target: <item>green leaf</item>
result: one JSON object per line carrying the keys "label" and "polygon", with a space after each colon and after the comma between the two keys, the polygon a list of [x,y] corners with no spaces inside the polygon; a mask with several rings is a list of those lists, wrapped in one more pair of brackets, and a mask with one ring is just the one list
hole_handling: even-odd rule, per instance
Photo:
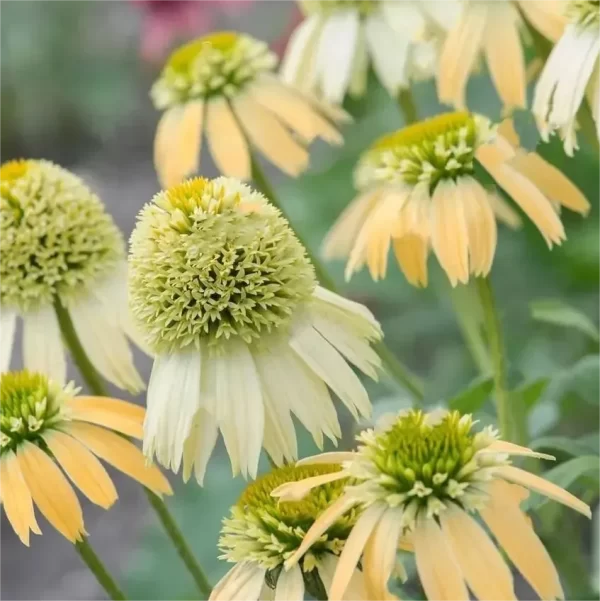
{"label": "green leaf", "polygon": [[479,410],[490,395],[493,388],[493,379],[488,376],[482,376],[472,381],[467,388],[452,398],[448,401],[449,407],[453,410],[457,410],[462,413],[473,413]]}
{"label": "green leaf", "polygon": [[[551,450],[555,450],[577,457],[583,455],[589,455],[597,452],[594,447],[584,443],[581,439],[575,440],[575,439],[559,436],[548,436],[539,438],[531,442],[528,446],[533,450],[547,449]],[[596,432],[595,437],[599,436]]]}
{"label": "green leaf", "polygon": [[580,360],[571,367],[561,372],[554,377],[544,393],[544,401],[558,403],[569,393],[576,395],[585,401],[593,405],[598,405],[600,402],[600,356],[596,355],[588,355]]}
{"label": "green leaf", "polygon": [[596,342],[600,341],[600,335],[597,326],[584,314],[577,309],[566,304],[560,300],[553,299],[549,300],[541,300],[535,301],[530,304],[530,310],[533,318],[540,321],[569,328],[577,329],[588,336]]}
{"label": "green leaf", "polygon": [[513,400],[524,406],[527,410],[531,410],[536,404],[542,396],[551,379],[543,377],[523,384],[512,392]]}

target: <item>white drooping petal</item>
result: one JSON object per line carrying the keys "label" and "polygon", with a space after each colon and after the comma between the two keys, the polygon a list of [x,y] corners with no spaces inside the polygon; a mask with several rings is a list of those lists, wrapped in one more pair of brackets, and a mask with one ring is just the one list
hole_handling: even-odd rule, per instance
{"label": "white drooping petal", "polygon": [[218,429],[216,421],[213,416],[203,409],[199,409],[194,418],[192,423],[192,427],[188,437],[184,444],[183,455],[183,477],[184,481],[188,480],[193,469],[198,484],[202,486],[207,465],[216,443],[218,435]]}
{"label": "white drooping petal", "polygon": [[66,363],[64,349],[59,324],[53,306],[48,306],[23,314],[23,364],[26,369],[43,373],[63,386],[66,380]]}
{"label": "white drooping petal", "polygon": [[303,601],[304,597],[304,583],[301,569],[298,565],[294,565],[289,571],[281,570],[277,582],[275,593],[275,601]]}
{"label": "white drooping petal", "polygon": [[402,1],[385,1],[381,3],[382,15],[386,22],[398,32],[400,33],[405,40],[411,41],[418,38],[425,26],[426,22],[423,14],[419,9],[418,2]]}
{"label": "white drooping petal", "polygon": [[298,454],[297,439],[293,421],[285,399],[272,399],[263,385],[263,397],[265,408],[265,421],[264,444],[265,449],[277,465],[281,465],[286,462],[291,463],[297,458]]}
{"label": "white drooping petal", "polygon": [[262,588],[266,570],[254,562],[244,562],[239,564],[229,572],[214,588],[209,598],[210,601],[257,601]]}
{"label": "white drooping petal", "polygon": [[194,419],[200,406],[201,355],[197,349],[192,348],[182,351],[160,354],[155,357],[147,393],[147,409],[144,424],[143,452],[148,457],[155,455],[160,464],[178,473],[184,453],[184,445],[190,434]]}
{"label": "white drooping petal", "polygon": [[322,26],[322,19],[316,14],[304,20],[291,35],[281,64],[280,73],[282,80],[303,90],[310,90],[314,86],[316,75],[316,54]]}
{"label": "white drooping petal", "polygon": [[0,373],[8,371],[10,364],[15,333],[17,316],[16,311],[5,308],[0,309]]}
{"label": "white drooping petal", "polygon": [[341,355],[310,323],[302,322],[296,322],[290,341],[290,346],[314,373],[319,377],[332,389],[357,420],[359,414],[367,417],[371,411],[371,405],[366,391],[360,380]]}
{"label": "white drooping petal", "polygon": [[134,366],[132,353],[115,312],[111,310],[93,294],[89,293],[76,299],[68,304],[68,309],[77,335],[90,360],[103,377],[123,389],[136,393],[144,389],[144,383]]}
{"label": "white drooping petal", "polygon": [[360,17],[356,10],[349,9],[334,13],[327,18],[320,36],[316,59],[317,65],[318,80],[323,98],[328,101],[337,104],[341,103],[348,88],[353,69],[353,65],[360,24]]}
{"label": "white drooping petal", "polygon": [[[317,568],[325,589],[329,595],[334,576],[336,572],[338,564],[338,558],[332,554],[326,553],[319,559]],[[369,598],[366,593],[364,579],[362,572],[356,569],[351,576],[345,592],[342,598],[343,601],[351,601],[368,600]]]}

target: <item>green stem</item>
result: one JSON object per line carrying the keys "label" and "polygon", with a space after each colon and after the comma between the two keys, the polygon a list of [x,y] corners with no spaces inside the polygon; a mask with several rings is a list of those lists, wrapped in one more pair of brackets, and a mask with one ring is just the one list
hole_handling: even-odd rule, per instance
{"label": "green stem", "polygon": [[125,600],[126,598],[124,594],[114,580],[94,551],[89,543],[87,537],[82,540],[75,543],[75,548],[82,560],[94,575],[99,583],[106,592],[109,598],[115,600]]}
{"label": "green stem", "polygon": [[477,278],[477,286],[482,308],[493,372],[496,408],[501,435],[506,440],[510,440],[513,436],[512,420],[510,414],[510,396],[507,387],[507,371],[501,324],[496,308],[492,287],[489,278]]}
{"label": "green stem", "polygon": [[[212,589],[207,578],[186,542],[181,531],[172,517],[163,500],[149,489],[144,487],[145,494],[177,551],[193,577],[200,592],[208,598]],[[108,396],[107,390],[101,378],[87,356],[78,338],[68,311],[57,298],[54,305],[61,333],[84,380],[92,393],[98,396]]]}
{"label": "green stem", "polygon": [[410,88],[402,88],[398,94],[398,103],[404,118],[404,125],[407,126],[418,121],[418,113],[414,97]]}
{"label": "green stem", "polygon": [[[376,349],[382,361],[383,366],[393,379],[412,394],[417,402],[421,404],[424,399],[424,389],[423,384],[418,377],[410,372],[395,356],[385,343],[379,342]],[[291,222],[278,199],[273,188],[255,157],[251,154],[252,168],[252,177],[258,189],[270,200],[272,204],[280,210],[291,226]],[[317,278],[320,284],[336,293],[336,285],[319,258],[310,251],[309,247],[294,228],[296,235],[305,248],[309,258],[314,266]]]}

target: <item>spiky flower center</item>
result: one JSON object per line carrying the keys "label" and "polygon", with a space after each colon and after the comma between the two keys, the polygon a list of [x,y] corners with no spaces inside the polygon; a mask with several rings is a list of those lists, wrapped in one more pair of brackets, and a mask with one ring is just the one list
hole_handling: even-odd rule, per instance
{"label": "spiky flower center", "polygon": [[566,7],[566,15],[570,22],[583,28],[596,29],[600,26],[600,0],[571,0]]}
{"label": "spiky flower center", "polygon": [[[249,485],[242,494],[236,506],[232,508],[230,517],[224,519],[219,546],[223,553],[222,558],[234,562],[253,561],[270,570],[276,570],[299,547],[307,531],[328,506],[340,497],[344,490],[344,480],[325,484],[314,489],[301,501],[281,502],[271,496],[271,492],[282,484],[337,471],[339,466],[326,464],[309,466],[286,466],[275,469]],[[350,511],[335,522],[311,548],[310,554],[304,557],[301,567],[306,572],[311,572],[322,553],[339,554],[357,518],[356,511]]]}
{"label": "spiky flower center", "polygon": [[436,421],[420,411],[410,411],[399,416],[390,428],[380,433],[369,430],[358,437],[362,444],[359,448],[357,461],[350,466],[350,473],[363,484],[357,485],[373,500],[383,500],[393,507],[403,507],[405,526],[411,527],[417,514],[423,511],[429,516],[437,514],[446,508],[449,503],[456,503],[467,509],[477,508],[485,497],[484,483],[491,478],[494,468],[507,462],[505,455],[490,453],[479,453],[495,440],[496,434],[490,427],[478,433],[472,432],[473,421],[470,415],[460,416],[459,412],[451,412]]}
{"label": "spiky flower center", "polygon": [[373,144],[360,160],[355,173],[356,186],[361,189],[378,184],[397,184],[414,186],[421,182],[426,183],[432,193],[439,181],[446,179],[454,180],[461,175],[471,175],[474,171],[474,157],[476,149],[494,136],[490,121],[484,117],[463,112],[456,112],[439,115],[382,137]]}
{"label": "spiky flower center", "polygon": [[121,234],[99,199],[73,174],[47,161],[27,160],[4,163],[0,170],[0,214],[2,235],[0,241],[0,303],[5,306],[13,306],[24,312],[52,302],[56,295],[63,297],[73,296],[95,284],[99,279],[110,273],[125,254],[124,243]]}
{"label": "spiky flower center", "polygon": [[304,13],[308,15],[313,14],[318,14],[329,15],[337,12],[349,10],[355,10],[363,17],[368,16],[379,9],[379,4],[378,0],[300,0]]}
{"label": "spiky flower center", "polygon": [[305,250],[279,212],[260,194],[236,180],[222,177],[214,180],[196,178],[160,193],[141,212],[131,239],[130,272],[130,302],[132,310],[155,351],[176,350],[205,340],[213,349],[222,341],[237,336],[247,343],[256,342],[265,334],[288,325],[297,306],[310,298],[315,286],[314,270],[306,256]]}
{"label": "spiky flower center", "polygon": [[181,47],[172,54],[158,79],[152,87],[151,95],[157,109],[161,109],[186,102],[193,99],[205,99],[216,96],[231,98],[237,94],[261,73],[273,69],[277,63],[277,56],[269,50],[267,44],[246,35],[233,32],[221,32],[204,36]]}
{"label": "spiky flower center", "polygon": [[42,374],[25,371],[4,373],[0,377],[0,453],[16,449],[24,440],[40,443],[42,433],[68,417],[64,405],[66,400],[73,397],[77,391],[72,384],[62,388]]}

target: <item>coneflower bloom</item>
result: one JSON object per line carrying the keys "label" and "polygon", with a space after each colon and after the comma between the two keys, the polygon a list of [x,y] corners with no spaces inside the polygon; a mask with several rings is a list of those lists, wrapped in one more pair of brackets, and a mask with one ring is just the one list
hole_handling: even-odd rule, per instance
{"label": "coneflower bloom", "polygon": [[[328,598],[332,601],[342,599],[350,577],[360,560],[369,599],[386,599],[387,584],[394,563],[400,537],[406,537],[413,548],[419,577],[428,599],[469,600],[468,588],[477,599],[515,599],[511,570],[489,535],[488,531],[541,599],[564,598],[558,575],[548,554],[520,505],[532,489],[591,518],[590,508],[567,491],[540,477],[512,465],[510,457],[514,455],[547,459],[554,458],[499,439],[490,426],[475,434],[471,416],[437,411],[429,415],[413,410],[386,417],[376,429],[367,430],[358,436],[359,444],[357,452],[325,454],[299,462],[306,465],[335,462],[344,466],[337,476],[348,479],[344,494],[324,512],[308,531],[301,546],[285,563],[285,569],[292,569],[329,526],[352,509],[359,508],[361,513],[341,553]],[[284,484],[272,493],[282,501],[301,499],[320,482],[309,480]]]}
{"label": "coneflower bloom", "polygon": [[[287,572],[282,564],[298,550],[308,530],[325,510],[344,493],[344,484],[338,479],[330,483],[340,470],[340,466],[324,464],[304,467],[284,466],[260,477],[245,489],[236,505],[232,507],[230,517],[224,519],[219,545],[223,554],[220,558],[236,565],[214,587],[210,600],[219,601],[256,601],[260,599],[273,599],[277,601],[302,601],[306,592],[317,599],[327,598],[340,553],[357,519],[358,510],[351,510],[332,523],[306,554]],[[274,489],[286,483],[307,478],[323,485],[308,493],[302,500],[278,503],[271,494]],[[362,573],[356,566],[350,575],[346,598],[350,600],[366,599]]]}
{"label": "coneflower bloom", "polygon": [[525,28],[525,20],[536,30],[549,40],[556,41],[562,33],[565,23],[558,0],[465,0],[462,13],[457,23],[450,31],[442,47],[438,72],[438,94],[440,101],[461,109],[466,108],[466,91],[468,80],[476,65],[479,55],[483,52],[495,87],[506,108],[526,108],[526,69],[524,51],[521,40],[521,33]]}
{"label": "coneflower bloom", "polygon": [[567,238],[558,212],[560,205],[586,215],[590,206],[580,190],[557,169],[535,153],[529,153],[518,146],[518,138],[509,120],[496,129],[484,116],[459,112],[439,115],[380,138],[362,155],[355,172],[355,182],[359,194],[342,215],[325,240],[324,251],[327,258],[348,258],[346,273],[347,279],[366,262],[374,279],[384,278],[391,244],[402,270],[411,284],[425,287],[428,281],[427,258],[431,247],[453,286],[468,281],[470,274],[485,276],[491,269],[497,241],[496,218],[514,227],[519,224],[519,217],[512,207],[494,191],[488,188],[481,166],[528,216],[541,232],[549,247]]}
{"label": "coneflower bloom", "polygon": [[188,479],[195,463],[195,478],[201,483],[220,429],[232,462],[233,472],[255,477],[262,446],[277,464],[298,457],[292,412],[322,446],[324,435],[335,441],[341,431],[327,385],[356,417],[371,412],[366,390],[346,360],[375,379],[381,362],[369,343],[382,337],[379,324],[366,308],[319,287],[305,250],[281,215],[263,196],[237,180],[228,178],[207,179],[195,178],[158,194],[141,212],[130,242],[130,304],[155,358],[148,390],[143,452],[177,472],[183,459],[184,479]]}
{"label": "coneflower bloom", "polygon": [[121,233],[99,199],[77,176],[50,162],[37,160],[20,160],[4,163],[0,170],[0,214],[2,235],[0,241],[0,318],[2,333],[0,352],[0,372],[9,368],[18,317],[23,321],[23,364],[25,368],[43,373],[63,385],[66,379],[66,363],[61,328],[72,328],[93,365],[105,378],[121,388],[137,393],[145,387],[135,367],[126,334],[135,335],[127,315],[125,243]]}
{"label": "coneflower bloom", "polygon": [[567,6],[567,14],[569,21],[562,36],[553,49],[536,86],[532,111],[538,120],[543,139],[547,141],[551,132],[558,130],[566,152],[570,157],[577,147],[576,134],[576,115],[586,96],[591,108],[593,118],[596,124],[596,134],[600,139],[600,97],[599,93],[600,85],[599,63],[600,49],[600,2],[596,0],[571,0]]}
{"label": "coneflower bloom", "polygon": [[292,35],[282,61],[281,74],[283,80],[306,91],[312,91],[329,102],[340,104],[348,91],[352,96],[362,96],[366,91],[368,70],[371,65],[378,78],[391,95],[397,95],[400,90],[408,87],[413,79],[422,79],[433,76],[437,67],[439,44],[445,32],[457,18],[459,3],[452,0],[444,2],[409,0],[402,2],[390,0],[300,0],[300,5],[306,17]]}
{"label": "coneflower bloom", "polygon": [[306,146],[317,137],[334,144],[341,144],[343,139],[333,123],[350,119],[341,109],[328,106],[282,83],[272,71],[278,58],[263,42],[241,33],[223,32],[205,36],[183,46],[172,54],[150,93],[157,109],[164,110],[156,132],[154,158],[160,182],[165,188],[178,183],[186,176],[198,172],[203,133],[205,133],[212,158],[222,174],[246,180],[251,178],[251,162],[250,145],[254,146],[271,162],[286,173],[295,176],[308,167],[309,155]]}
{"label": "coneflower bloom", "polygon": [[5,373],[0,376],[0,459],[1,501],[10,524],[23,543],[29,545],[30,532],[41,534],[34,512],[34,505],[53,526],[72,543],[82,540],[85,533],[82,509],[73,488],[63,473],[62,468],[74,485],[93,503],[107,510],[118,498],[114,484],[97,457],[126,474],[159,495],[172,493],[169,483],[156,467],[147,466],[141,451],[119,434],[141,439],[144,408],[119,400],[100,397],[75,396],[78,391],[71,382],[63,387],[40,373],[22,371]]}

